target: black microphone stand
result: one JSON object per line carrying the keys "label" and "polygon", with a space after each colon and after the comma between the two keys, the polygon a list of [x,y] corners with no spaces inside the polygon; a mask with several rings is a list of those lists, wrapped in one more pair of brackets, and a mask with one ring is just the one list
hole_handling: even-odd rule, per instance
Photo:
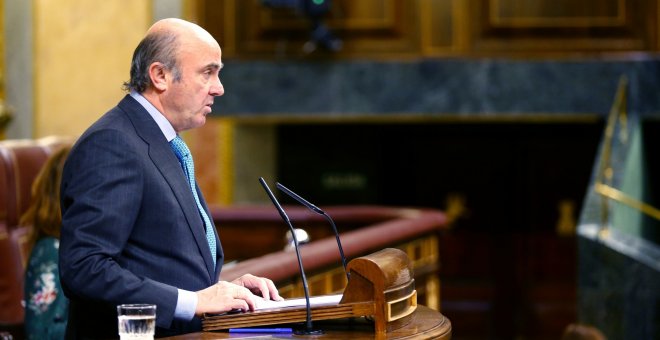
{"label": "black microphone stand", "polygon": [[260,177],[259,180],[272,202],[274,204],[280,215],[289,227],[291,232],[294,243],[294,246],[298,262],[300,272],[302,280],[306,303],[306,321],[304,330],[298,329],[294,330],[294,334],[299,335],[319,335],[324,333],[321,329],[317,330],[313,329],[311,314],[311,306],[309,294],[309,290],[305,273],[303,268],[302,259],[299,250],[299,246],[294,228],[289,218],[262,177]]}
{"label": "black microphone stand", "polygon": [[321,209],[315,205],[300,196],[277,181],[276,185],[278,189],[279,189],[297,201],[311,210],[325,217],[327,221],[332,225],[333,231],[335,235],[342,263],[346,274],[347,280],[350,280],[350,274],[347,269],[347,261],[343,251],[338,231],[334,222],[332,218]]}

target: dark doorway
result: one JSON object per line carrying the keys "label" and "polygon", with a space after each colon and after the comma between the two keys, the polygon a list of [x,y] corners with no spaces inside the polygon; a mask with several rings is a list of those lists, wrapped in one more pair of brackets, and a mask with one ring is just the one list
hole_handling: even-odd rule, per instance
{"label": "dark doorway", "polygon": [[576,318],[576,243],[574,235],[557,233],[559,223],[575,223],[589,182],[604,125],[601,119],[592,120],[528,122],[451,122],[324,124],[283,124],[278,127],[278,180],[320,206],[362,204],[427,207],[457,211],[452,229],[440,235],[442,313],[452,319],[455,339],[511,339],[515,338],[558,339],[564,327]]}

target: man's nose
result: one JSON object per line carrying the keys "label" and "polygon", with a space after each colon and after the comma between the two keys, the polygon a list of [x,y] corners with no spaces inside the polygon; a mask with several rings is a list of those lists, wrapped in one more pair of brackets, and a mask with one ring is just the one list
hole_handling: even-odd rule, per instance
{"label": "man's nose", "polygon": [[217,83],[212,85],[210,89],[210,94],[214,96],[222,96],[224,93],[224,87],[219,79],[218,79]]}

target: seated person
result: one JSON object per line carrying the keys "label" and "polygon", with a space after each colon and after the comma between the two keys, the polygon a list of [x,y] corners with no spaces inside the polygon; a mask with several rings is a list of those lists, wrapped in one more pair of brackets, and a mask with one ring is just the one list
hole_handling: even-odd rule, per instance
{"label": "seated person", "polygon": [[24,284],[25,310],[25,330],[27,339],[63,339],[66,327],[68,310],[68,301],[61,289],[58,265],[58,254],[61,219],[59,196],[59,190],[63,166],[69,152],[70,147],[64,147],[53,154],[47,161],[37,176],[32,187],[32,198],[31,205],[19,221],[21,225],[30,227],[28,243],[31,250],[26,270]]}

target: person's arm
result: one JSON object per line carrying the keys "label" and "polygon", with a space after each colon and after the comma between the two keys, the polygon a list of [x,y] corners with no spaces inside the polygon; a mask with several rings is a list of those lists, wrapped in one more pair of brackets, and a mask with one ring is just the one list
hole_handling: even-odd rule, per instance
{"label": "person's arm", "polygon": [[[189,320],[191,314],[200,315],[206,312],[222,312],[234,309],[253,309],[255,296],[249,291],[253,289],[266,298],[278,298],[277,290],[269,280],[253,277],[234,283],[220,282],[195,293],[195,298],[175,287],[155,281],[121,266],[117,261],[122,255],[133,230],[143,200],[152,199],[143,196],[144,174],[149,169],[143,169],[143,155],[138,154],[127,144],[125,135],[117,131],[105,130],[81,141],[69,158],[62,187],[63,226],[60,264],[63,283],[68,290],[85,299],[100,300],[110,304],[116,304],[134,301],[156,304],[158,313],[157,326],[168,328],[173,318]],[[153,253],[144,253],[145,261],[159,262]],[[159,230],[154,225],[154,233]]]}
{"label": "person's arm", "polygon": [[62,283],[68,291],[84,299],[102,300],[112,305],[129,301],[156,304],[158,309],[157,326],[168,328],[173,318],[178,296],[177,288],[140,276],[121,266],[116,262],[126,245],[138,215],[142,199],[143,171],[139,155],[129,146],[124,135],[118,131],[104,130],[79,142],[75,152],[70,153],[61,188],[62,206],[62,230],[60,250],[60,266]]}
{"label": "person's arm", "polygon": [[44,337],[57,338],[63,338],[67,320],[68,301],[62,291],[59,280],[58,263],[58,241],[53,238],[40,239],[32,249],[26,270],[24,284],[26,333],[31,338],[40,338]]}
{"label": "person's arm", "polygon": [[234,310],[255,310],[257,299],[276,300],[282,300],[273,282],[269,279],[258,277],[250,274],[246,274],[231,282],[221,281],[206,289],[197,292],[198,302],[195,314],[202,315],[205,313],[219,313]]}
{"label": "person's arm", "polygon": [[181,289],[178,289],[178,296],[174,318],[182,320],[192,320],[195,315],[195,311],[198,303],[198,298],[196,293]]}

